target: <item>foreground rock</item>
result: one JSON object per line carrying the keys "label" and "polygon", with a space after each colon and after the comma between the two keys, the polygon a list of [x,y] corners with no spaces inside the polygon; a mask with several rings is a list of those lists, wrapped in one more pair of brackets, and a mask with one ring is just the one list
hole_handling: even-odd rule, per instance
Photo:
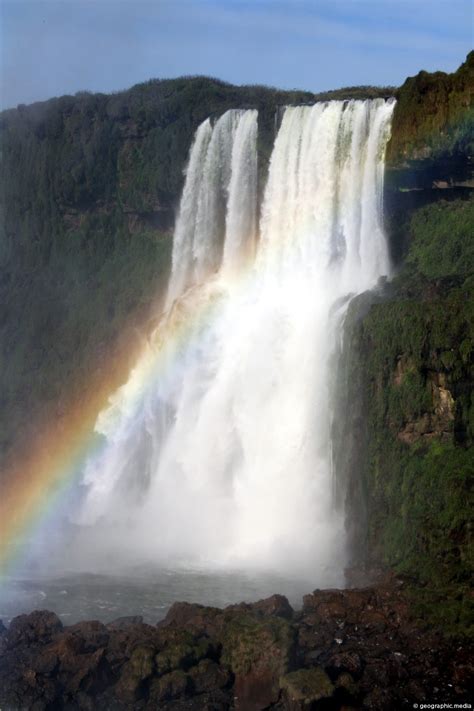
{"label": "foreground rock", "polygon": [[473,648],[467,641],[449,641],[432,632],[422,631],[413,620],[402,582],[392,577],[385,582],[369,588],[315,592],[305,597],[302,612],[294,612],[286,599],[279,595],[254,604],[235,605],[222,609],[184,603],[173,604],[165,620],[155,626],[144,624],[140,617],[122,618],[108,625],[97,622],[85,622],[64,628],[54,612],[40,611],[15,618],[7,630],[0,623],[0,705],[1,711],[78,709],[88,711],[159,709],[178,711],[261,711],[269,709],[293,711],[308,710],[393,709],[412,708],[414,704],[470,703],[468,691],[474,680]]}

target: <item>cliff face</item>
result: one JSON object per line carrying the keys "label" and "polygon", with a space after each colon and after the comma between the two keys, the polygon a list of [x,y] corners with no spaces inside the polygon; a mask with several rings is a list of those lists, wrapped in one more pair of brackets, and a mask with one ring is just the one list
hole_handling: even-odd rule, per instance
{"label": "cliff face", "polygon": [[385,196],[386,224],[396,275],[390,283],[381,284],[376,293],[362,295],[352,302],[347,318],[336,393],[338,400],[334,429],[340,502],[346,506],[348,532],[355,561],[388,565],[428,585],[418,597],[426,615],[446,628],[466,629],[473,608],[467,591],[474,562],[472,511],[474,408],[472,385],[474,374],[474,206],[472,161],[474,70],[473,52],[454,75],[420,73],[399,88],[387,156]]}
{"label": "cliff face", "polygon": [[385,186],[385,215],[387,230],[390,235],[392,254],[395,263],[400,263],[406,254],[410,237],[409,219],[414,210],[440,199],[455,199],[465,196],[474,186],[474,52],[471,52],[457,71],[453,74],[421,72],[414,77],[409,77],[396,93],[397,103],[393,114],[392,137],[387,147]]}

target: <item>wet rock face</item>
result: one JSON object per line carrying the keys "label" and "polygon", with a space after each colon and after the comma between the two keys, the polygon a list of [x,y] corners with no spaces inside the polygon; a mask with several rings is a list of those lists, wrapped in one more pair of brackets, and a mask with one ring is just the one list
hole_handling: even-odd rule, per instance
{"label": "wet rock face", "polygon": [[73,709],[119,711],[155,709],[175,711],[262,711],[269,708],[279,711],[370,709],[394,711],[416,703],[469,703],[468,691],[474,680],[473,647],[464,640],[447,640],[434,633],[420,630],[412,616],[402,581],[391,578],[369,588],[317,591],[305,596],[302,611],[294,612],[286,599],[278,595],[253,604],[241,604],[222,609],[179,603],[173,605],[164,621],[155,626],[144,624],[140,617],[123,618],[112,623],[85,622],[64,628],[55,614],[42,611],[15,618],[7,630],[0,628],[0,707],[3,711]]}

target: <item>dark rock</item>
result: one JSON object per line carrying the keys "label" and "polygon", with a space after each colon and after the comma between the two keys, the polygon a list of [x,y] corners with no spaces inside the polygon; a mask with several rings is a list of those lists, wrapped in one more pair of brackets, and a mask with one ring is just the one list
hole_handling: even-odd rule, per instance
{"label": "dark rock", "polygon": [[295,631],[288,621],[278,617],[258,619],[252,615],[242,613],[236,615],[226,623],[222,637],[222,663],[229,667],[235,676],[234,694],[236,698],[236,707],[241,711],[257,711],[277,701],[279,694],[279,679],[293,667],[295,662]]}
{"label": "dark rock", "polygon": [[386,661],[383,657],[382,659],[377,659],[368,663],[364,671],[362,682],[363,688],[369,690],[378,685],[385,687],[389,687],[390,677]]}
{"label": "dark rock", "polygon": [[354,678],[358,678],[362,675],[363,665],[360,655],[356,652],[343,652],[333,655],[329,660],[327,666],[334,676],[338,676],[342,672],[349,672]]}
{"label": "dark rock", "polygon": [[81,691],[94,697],[106,688],[111,679],[108,666],[105,660],[104,649],[100,649],[95,652],[88,654],[81,654],[74,659],[73,666],[70,659],[66,665],[61,659],[60,664],[58,677],[61,682],[64,689],[70,695],[74,696]]}
{"label": "dark rock", "polygon": [[8,646],[14,646],[22,644],[30,644],[34,642],[43,642],[50,641],[53,636],[61,631],[63,626],[59,618],[55,613],[47,611],[35,611],[29,614],[25,614],[15,617],[11,623],[7,633]]}
{"label": "dark rock", "polygon": [[176,670],[164,675],[158,679],[154,679],[150,688],[150,699],[153,703],[166,701],[178,698],[184,696],[191,687],[191,681],[189,676],[184,672],[180,670]]}
{"label": "dark rock", "polygon": [[157,651],[164,646],[164,642],[160,638],[160,633],[154,626],[140,623],[129,626],[122,630],[114,630],[110,631],[110,636],[106,650],[107,658],[113,670],[120,670],[121,666],[129,659],[134,649],[138,646],[145,644]]}
{"label": "dark rock", "polygon": [[50,649],[41,650],[40,654],[34,656],[31,662],[31,668],[35,673],[43,675],[52,675],[54,671],[58,669],[60,661],[59,657],[55,651]]}
{"label": "dark rock", "polygon": [[282,617],[286,619],[292,619],[294,613],[293,609],[285,596],[277,594],[254,603],[242,603],[226,607],[224,611],[237,611],[255,613],[260,616],[269,616]]}
{"label": "dark rock", "polygon": [[196,665],[203,659],[216,656],[216,644],[213,645],[207,637],[196,637],[184,630],[180,630],[167,644],[164,649],[157,654],[155,660],[158,674],[164,674],[176,669],[188,670],[192,666]]}
{"label": "dark rock", "polygon": [[92,651],[107,645],[110,635],[106,626],[102,623],[98,621],[84,621],[66,628],[67,633],[78,637],[83,641],[84,651]]}
{"label": "dark rock", "polygon": [[228,669],[209,659],[203,659],[198,665],[193,667],[189,672],[189,676],[192,681],[192,686],[194,693],[201,694],[226,687],[231,682],[231,675]]}
{"label": "dark rock", "polygon": [[143,623],[143,616],[125,616],[116,619],[106,625],[108,630],[123,630],[128,628],[131,626]]}
{"label": "dark rock", "polygon": [[379,631],[385,631],[387,624],[387,620],[382,612],[373,608],[371,605],[362,612],[359,618],[359,624],[363,626],[368,630]]}
{"label": "dark rock", "polygon": [[183,602],[177,602],[172,605],[165,618],[156,625],[159,630],[168,627],[185,627],[212,636],[219,631],[222,627],[224,616],[221,609]]}
{"label": "dark rock", "polygon": [[385,689],[375,686],[363,700],[363,708],[369,711],[389,711],[392,709],[395,711],[394,700],[392,695]]}
{"label": "dark rock", "polygon": [[312,594],[304,595],[303,598],[303,612],[308,612],[315,611],[322,603],[328,603],[341,602],[343,598],[341,590],[315,590]]}
{"label": "dark rock", "polygon": [[341,690],[345,692],[343,697],[347,700],[355,701],[359,691],[358,686],[353,677],[348,672],[344,672],[339,675],[334,683],[335,688]]}
{"label": "dark rock", "polygon": [[130,658],[123,666],[121,674],[115,690],[117,697],[127,701],[132,702],[139,699],[145,695],[145,683],[153,674],[155,670],[155,649],[148,646],[139,646],[134,649]]}
{"label": "dark rock", "polygon": [[261,711],[271,706],[275,711],[313,709],[340,711],[357,708],[385,711],[423,702],[469,703],[468,691],[474,682],[473,649],[469,640],[446,639],[421,627],[412,614],[409,599],[394,577],[365,590],[317,591],[306,597],[305,609],[288,619],[280,615],[288,610],[283,598],[278,596],[253,604],[243,604],[222,609],[180,604],[173,608],[165,625],[154,626],[132,619],[105,626],[98,622],[86,622],[64,628],[54,614],[42,612],[17,617],[9,631],[1,633],[0,708],[83,711],[145,711],[159,708],[168,711]]}

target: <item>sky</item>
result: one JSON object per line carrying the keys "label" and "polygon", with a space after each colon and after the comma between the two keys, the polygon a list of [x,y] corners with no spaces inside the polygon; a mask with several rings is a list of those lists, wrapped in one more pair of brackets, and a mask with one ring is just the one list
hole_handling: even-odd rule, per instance
{"label": "sky", "polygon": [[361,84],[398,85],[421,69],[451,71],[456,69],[474,45],[474,0],[0,0],[0,109],[84,90],[107,92],[120,90],[149,79],[201,74],[217,77],[238,84],[253,83],[318,91]]}

